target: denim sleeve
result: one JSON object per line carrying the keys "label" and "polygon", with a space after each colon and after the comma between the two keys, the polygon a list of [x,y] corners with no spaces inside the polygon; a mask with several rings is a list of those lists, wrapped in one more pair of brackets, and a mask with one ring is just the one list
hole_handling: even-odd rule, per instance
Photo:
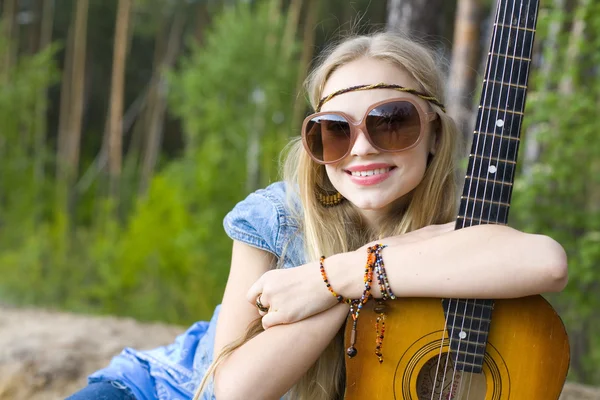
{"label": "denim sleeve", "polygon": [[226,216],[223,223],[225,231],[232,239],[240,241],[273,254],[279,258],[283,250],[282,226],[286,218],[285,203],[285,187],[282,182],[278,182],[252,193],[234,207]]}

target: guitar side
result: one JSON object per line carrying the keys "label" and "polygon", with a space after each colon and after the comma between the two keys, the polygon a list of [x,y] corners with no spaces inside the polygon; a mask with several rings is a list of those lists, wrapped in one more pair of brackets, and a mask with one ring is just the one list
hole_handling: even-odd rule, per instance
{"label": "guitar side", "polygon": [[[561,319],[547,301],[541,295],[516,299],[496,300],[493,313],[493,321],[488,338],[482,379],[481,374],[473,374],[475,380],[463,377],[463,386],[471,384],[475,388],[469,398],[479,400],[550,400],[559,398],[568,372],[570,353],[567,333]],[[384,363],[380,364],[375,355],[375,320],[377,315],[368,306],[362,309],[357,334],[357,357],[350,359],[346,358],[346,400],[373,399],[387,399],[418,400],[431,397],[422,395],[423,385],[434,380],[428,376],[426,366],[439,358],[446,363],[449,346],[447,333],[444,329],[445,319],[440,299],[406,298],[386,302],[386,329],[383,350]],[[349,343],[351,324],[347,324],[344,342]]]}

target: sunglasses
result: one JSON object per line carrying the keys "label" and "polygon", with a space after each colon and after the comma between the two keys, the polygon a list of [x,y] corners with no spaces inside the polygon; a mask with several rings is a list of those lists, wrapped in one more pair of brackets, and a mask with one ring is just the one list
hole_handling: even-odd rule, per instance
{"label": "sunglasses", "polygon": [[420,105],[413,100],[408,98],[401,99],[391,99],[376,103],[369,107],[362,119],[356,123],[348,114],[341,112],[320,112],[310,115],[304,120],[302,130],[302,138],[304,146],[310,157],[319,164],[329,164],[338,162],[349,154],[358,136],[359,130],[364,133],[366,138],[373,147],[382,152],[397,152],[410,149],[418,144],[429,122],[437,119],[437,112],[425,112]]}

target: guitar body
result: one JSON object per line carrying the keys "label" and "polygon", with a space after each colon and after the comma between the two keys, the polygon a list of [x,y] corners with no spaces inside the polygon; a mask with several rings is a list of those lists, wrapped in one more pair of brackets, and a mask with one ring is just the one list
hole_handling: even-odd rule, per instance
{"label": "guitar body", "polygon": [[[447,357],[449,346],[448,332],[443,329],[446,321],[440,299],[412,298],[400,299],[386,302],[386,327],[383,348],[384,361],[380,364],[375,354],[375,314],[368,305],[362,310],[357,333],[357,356],[351,359],[346,357],[346,385],[345,400],[381,399],[418,400],[430,399],[515,400],[558,400],[563,387],[569,364],[569,342],[563,323],[552,307],[539,295],[524,298],[494,301],[493,322],[489,331],[482,373],[453,372],[452,358]],[[345,340],[348,344],[351,328],[350,322],[345,331]]]}

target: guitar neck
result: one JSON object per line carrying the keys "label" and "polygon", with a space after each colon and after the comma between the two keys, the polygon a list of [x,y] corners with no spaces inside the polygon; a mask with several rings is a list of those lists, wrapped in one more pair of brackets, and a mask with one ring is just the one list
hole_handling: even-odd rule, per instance
{"label": "guitar neck", "polygon": [[[482,93],[477,116],[464,186],[461,198],[455,229],[484,224],[507,224],[521,132],[538,9],[539,0],[498,0],[491,41],[486,64]],[[452,353],[457,368],[469,372],[481,372],[493,308],[492,300],[443,299],[443,305]]]}

